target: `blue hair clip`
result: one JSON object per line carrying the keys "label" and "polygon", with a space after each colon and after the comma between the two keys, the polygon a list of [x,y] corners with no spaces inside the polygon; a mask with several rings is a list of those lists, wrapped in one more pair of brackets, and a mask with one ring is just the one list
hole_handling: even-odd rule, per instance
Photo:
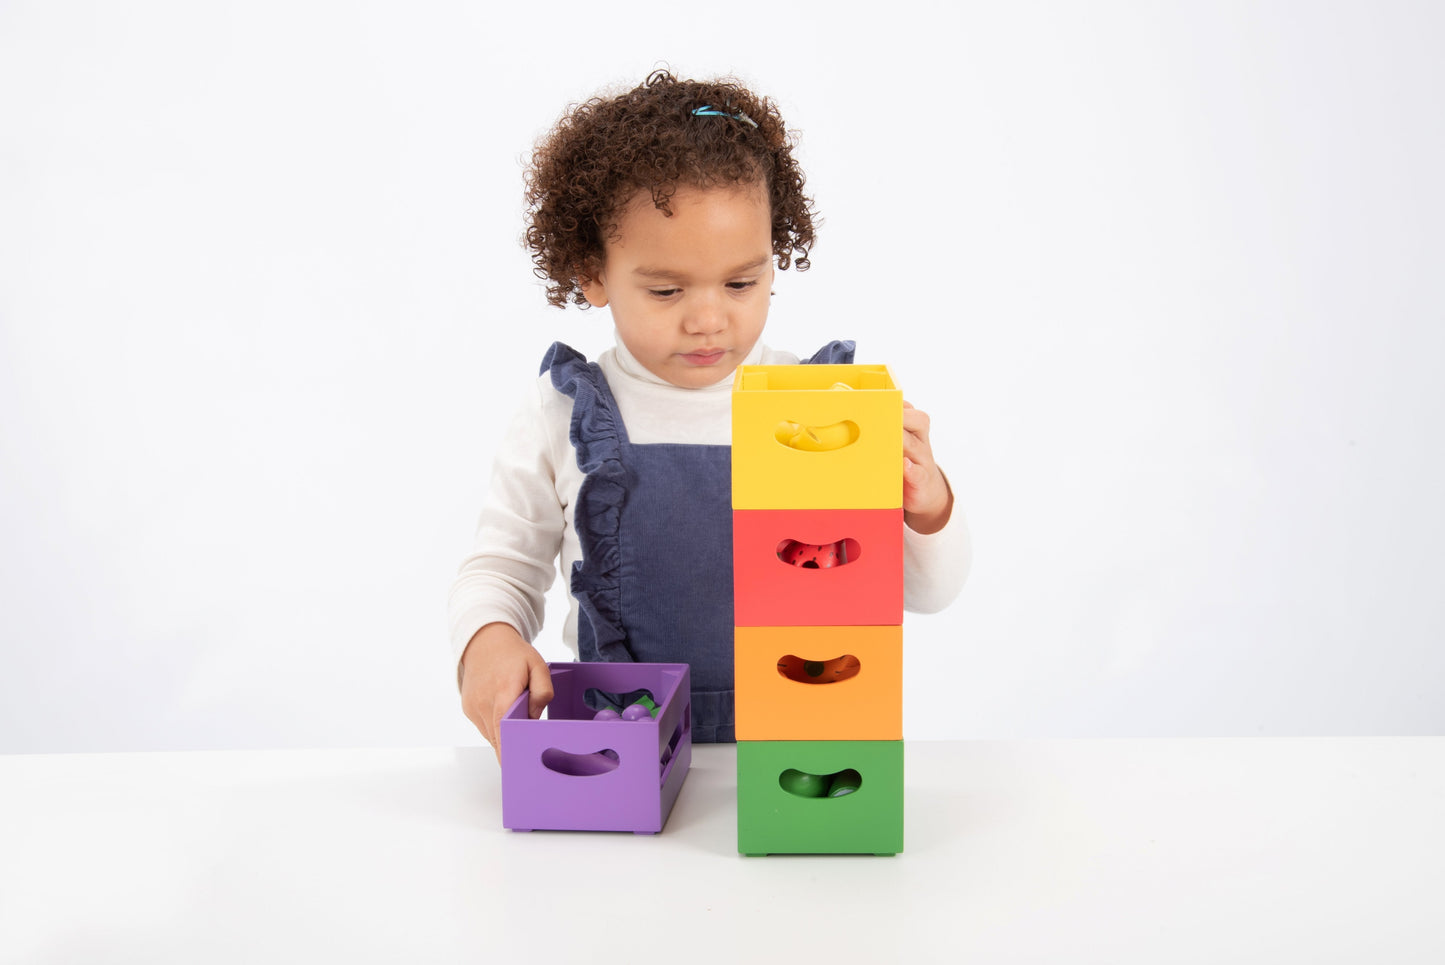
{"label": "blue hair clip", "polygon": [[694,109],[691,113],[695,116],[715,116],[726,117],[746,123],[754,128],[759,128],[758,123],[746,114],[741,112],[734,114],[719,110],[707,104]]}

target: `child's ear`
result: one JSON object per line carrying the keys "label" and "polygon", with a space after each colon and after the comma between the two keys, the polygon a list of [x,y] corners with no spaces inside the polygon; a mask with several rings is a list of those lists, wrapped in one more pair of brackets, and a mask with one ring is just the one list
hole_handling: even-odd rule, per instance
{"label": "child's ear", "polygon": [[579,273],[577,283],[589,305],[595,308],[602,308],[609,304],[604,280],[599,266],[590,266],[583,273]]}

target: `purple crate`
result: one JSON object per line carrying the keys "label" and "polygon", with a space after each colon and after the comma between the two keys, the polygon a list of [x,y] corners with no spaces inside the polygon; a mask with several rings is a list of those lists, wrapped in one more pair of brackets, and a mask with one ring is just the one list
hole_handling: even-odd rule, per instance
{"label": "purple crate", "polygon": [[[526,692],[511,706],[500,724],[504,827],[516,830],[597,830],[659,833],[675,802],[690,765],[692,740],[689,666],[683,663],[549,663],[555,694],[542,720],[528,719]],[[584,698],[589,687],[614,694],[649,689],[660,708],[656,717],[642,720],[594,720],[595,711]]]}

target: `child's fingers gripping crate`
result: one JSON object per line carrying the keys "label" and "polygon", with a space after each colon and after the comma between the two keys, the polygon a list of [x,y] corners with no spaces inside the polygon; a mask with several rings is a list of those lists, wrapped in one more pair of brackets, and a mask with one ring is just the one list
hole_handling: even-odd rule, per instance
{"label": "child's fingers gripping crate", "polygon": [[749,856],[780,853],[866,853],[889,855],[903,851],[904,771],[904,745],[902,741],[742,741],[737,744],[738,776],[738,851]]}
{"label": "child's fingers gripping crate", "polygon": [[903,571],[903,510],[899,509],[851,509],[733,510],[734,625],[741,626],[827,625],[894,625],[902,623],[904,586]]}
{"label": "child's fingers gripping crate", "polygon": [[732,494],[734,509],[835,508],[898,508],[902,506],[902,396],[884,365],[794,365],[790,366],[740,366],[733,387]]}
{"label": "child's fingers gripping crate", "polygon": [[902,626],[736,627],[735,634],[736,735],[739,741],[785,741],[840,740],[894,741],[902,740]]}
{"label": "child's fingers gripping crate", "polygon": [[[511,706],[500,725],[504,827],[519,830],[537,829],[660,832],[671,810],[690,766],[692,738],[690,672],[687,664],[611,663],[549,663],[555,695],[542,719],[528,719],[526,692]],[[599,709],[644,690],[650,693],[657,713],[620,708],[598,719]],[[602,698],[590,704],[589,692]]]}

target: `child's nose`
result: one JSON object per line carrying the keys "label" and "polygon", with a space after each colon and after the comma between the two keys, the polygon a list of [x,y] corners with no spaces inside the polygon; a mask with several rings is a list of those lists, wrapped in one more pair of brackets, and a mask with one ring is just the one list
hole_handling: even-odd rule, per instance
{"label": "child's nose", "polygon": [[685,316],[684,323],[686,330],[689,334],[704,335],[716,334],[726,328],[727,320],[725,308],[720,297],[700,293]]}

